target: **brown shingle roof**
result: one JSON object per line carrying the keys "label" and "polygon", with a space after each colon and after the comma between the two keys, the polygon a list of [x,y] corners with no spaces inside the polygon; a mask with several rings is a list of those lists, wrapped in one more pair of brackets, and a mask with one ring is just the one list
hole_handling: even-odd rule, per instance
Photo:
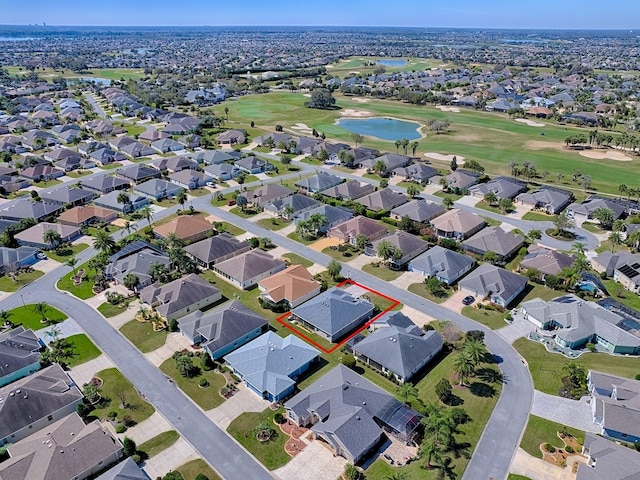
{"label": "brown shingle roof", "polygon": [[319,285],[305,267],[301,265],[291,265],[286,269],[260,281],[259,286],[265,290],[275,303],[285,300],[294,303],[299,299],[309,294],[315,290],[319,289]]}
{"label": "brown shingle roof", "polygon": [[63,212],[58,219],[59,223],[67,224],[78,225],[94,218],[99,221],[106,221],[113,218],[116,215],[114,211],[104,208],[95,206],[79,206]]}
{"label": "brown shingle roof", "polygon": [[175,234],[178,238],[187,239],[209,231],[213,231],[212,224],[201,215],[183,215],[174,219],[167,223],[158,226],[153,229],[154,233],[162,237],[166,237],[170,234]]}

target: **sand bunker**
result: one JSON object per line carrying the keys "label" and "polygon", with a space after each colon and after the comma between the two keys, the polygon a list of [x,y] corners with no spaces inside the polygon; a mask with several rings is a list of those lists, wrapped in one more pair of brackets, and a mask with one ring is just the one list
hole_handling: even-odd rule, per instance
{"label": "sand bunker", "polygon": [[352,100],[359,103],[368,103],[370,100],[366,98],[357,97],[353,97]]}
{"label": "sand bunker", "polygon": [[441,161],[451,162],[454,156],[456,157],[456,162],[460,165],[464,164],[464,156],[450,154],[446,155],[434,152],[428,152],[423,154],[425,157]]}
{"label": "sand bunker", "polygon": [[583,150],[578,153],[582,156],[592,159],[608,159],[618,161],[632,161],[632,158],[618,151],[614,151],[608,150],[604,151],[600,150]]}
{"label": "sand bunker", "polygon": [[349,109],[345,109],[340,112],[340,116],[347,117],[366,117],[371,115],[371,112],[364,110]]}
{"label": "sand bunker", "polygon": [[305,97],[309,97],[310,99],[311,95],[312,94],[306,93],[302,95]]}
{"label": "sand bunker", "polygon": [[444,112],[450,112],[459,113],[460,111],[460,109],[461,108],[448,106],[439,105],[435,107]]}
{"label": "sand bunker", "polygon": [[311,128],[304,123],[295,123],[297,124],[291,126],[291,129],[299,131],[305,133],[311,134],[313,131]]}
{"label": "sand bunker", "polygon": [[551,142],[545,141],[532,140],[525,142],[524,147],[531,150],[551,149],[558,150],[564,150],[564,144],[559,142]]}
{"label": "sand bunker", "polygon": [[525,124],[529,126],[536,127],[543,127],[546,125],[545,124],[533,121],[528,119],[519,118],[514,121]]}

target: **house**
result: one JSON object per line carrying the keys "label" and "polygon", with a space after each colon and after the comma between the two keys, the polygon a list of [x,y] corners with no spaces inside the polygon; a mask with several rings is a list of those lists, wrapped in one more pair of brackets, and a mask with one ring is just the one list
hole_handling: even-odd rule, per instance
{"label": "house", "polygon": [[44,346],[37,336],[31,329],[26,330],[21,325],[11,330],[0,333],[0,388],[17,380],[27,376],[37,371],[41,368],[41,355],[39,350]]}
{"label": "house", "polygon": [[397,192],[388,187],[383,189],[375,191],[367,195],[356,200],[356,202],[362,205],[369,210],[377,212],[382,211],[389,211],[398,206],[408,202],[407,196],[401,192]]}
{"label": "house", "polygon": [[216,180],[221,181],[225,181],[230,180],[237,174],[237,170],[234,166],[224,163],[209,165],[204,168],[204,171]]}
{"label": "house", "polygon": [[[150,142],[154,142],[163,139],[170,138],[170,135],[164,132],[159,131],[149,126],[146,130],[138,135],[138,139]],[[165,152],[160,152],[163,153]]]}
{"label": "house", "polygon": [[636,444],[640,443],[640,381],[590,370],[587,379],[587,384],[591,397],[591,406],[593,423],[601,427],[601,435],[616,440]]}
{"label": "house", "polygon": [[78,227],[56,223],[41,222],[15,235],[18,245],[49,249],[58,246],[50,244],[43,239],[45,232],[52,230],[60,235],[60,242],[71,242],[82,235],[80,228]]}
{"label": "house", "polygon": [[185,101],[189,103],[194,103],[203,106],[218,103],[225,99],[226,95],[225,89],[219,85],[214,85],[213,88],[194,90],[189,90],[184,97]]}
{"label": "house", "polygon": [[95,191],[76,187],[63,186],[52,190],[41,191],[39,195],[46,202],[59,204],[65,206],[73,206],[82,205],[91,201],[95,197],[97,196]]}
{"label": "house", "polygon": [[605,251],[596,256],[591,259],[591,263],[594,270],[599,273],[605,273],[607,277],[613,277],[616,270],[624,265],[632,264],[640,261],[640,254],[636,254],[628,252],[623,252],[613,253],[609,251]]}
{"label": "house", "polygon": [[336,239],[343,243],[356,244],[356,240],[360,235],[364,235],[367,239],[369,243],[387,234],[386,227],[377,221],[361,216],[357,216],[331,228],[327,232],[328,237]]}
{"label": "house", "polygon": [[210,268],[215,272],[230,282],[246,290],[257,284],[261,280],[278,272],[286,268],[286,263],[280,259],[275,258],[269,254],[259,249],[254,249],[215,264]]}
{"label": "house", "polygon": [[195,170],[187,169],[170,174],[168,178],[170,182],[184,189],[191,190],[203,187],[213,181],[212,177],[203,172]]}
{"label": "house", "polygon": [[576,220],[576,222],[582,222],[592,218],[592,215],[594,211],[600,208],[606,208],[612,210],[614,220],[622,217],[625,213],[625,206],[621,203],[611,199],[592,196],[583,202],[581,203],[573,203],[568,206],[566,212],[567,216]]}
{"label": "house", "polygon": [[[135,141],[122,146],[120,149],[121,152],[133,158],[147,157],[155,154],[156,150],[139,142]],[[182,149],[182,145],[178,143],[178,144]]]}
{"label": "house", "polygon": [[446,181],[448,185],[448,190],[454,190],[463,191],[476,184],[477,182],[477,177],[473,175],[469,172],[457,170],[443,177]]}
{"label": "house", "polygon": [[116,162],[121,162],[127,159],[125,155],[110,148],[101,148],[96,150],[89,153],[90,157],[104,166]]}
{"label": "house", "polygon": [[135,463],[131,457],[128,458],[114,466],[110,469],[99,476],[94,480],[151,480],[149,476]]}
{"label": "house", "polygon": [[258,158],[254,156],[248,156],[236,161],[234,164],[238,169],[245,172],[249,174],[256,174],[263,173],[269,171],[273,169],[273,165],[264,160]]}
{"label": "house", "polygon": [[527,278],[517,274],[495,266],[488,263],[484,263],[468,275],[458,282],[459,290],[473,296],[488,300],[492,303],[505,308],[527,287]]}
{"label": "house", "polygon": [[346,182],[322,191],[321,194],[339,200],[355,200],[371,193],[375,191],[375,187],[369,183],[362,183],[356,180],[350,180]]}
{"label": "house", "polygon": [[482,198],[489,192],[493,192],[498,199],[512,199],[526,190],[526,183],[514,178],[506,177],[497,177],[487,182],[474,185],[469,188],[469,194],[475,197]]}
{"label": "house", "polygon": [[180,186],[175,184],[158,178],[153,178],[142,183],[138,184],[133,187],[134,192],[145,196],[153,200],[159,201],[165,198],[169,198],[174,197],[185,190]]}
{"label": "house", "polygon": [[94,205],[119,212],[124,213],[131,213],[147,205],[149,205],[150,201],[148,197],[140,194],[124,192],[127,197],[128,197],[129,201],[125,203],[119,203],[118,198],[122,192],[116,191],[111,191],[111,192],[94,200]]}
{"label": "house", "polygon": [[197,262],[201,266],[208,269],[217,263],[224,261],[248,251],[251,249],[249,241],[241,241],[228,233],[224,232],[219,234],[209,237],[197,242],[192,243],[185,247],[185,252]]}
{"label": "house", "polygon": [[178,172],[187,169],[194,170],[198,168],[198,163],[187,156],[178,156],[174,157],[162,158],[151,163],[150,165],[155,168],[161,171],[166,170],[171,173]]}
{"label": "house", "polygon": [[285,304],[287,309],[291,309],[296,307],[320,293],[321,286],[313,277],[305,267],[301,265],[291,265],[285,269],[259,281],[258,286],[261,292],[260,297],[262,300],[271,304]]}
{"label": "house", "polygon": [[297,378],[319,359],[319,351],[293,334],[283,338],[270,331],[225,356],[226,365],[253,391],[262,398],[274,402],[280,401],[293,393]]}
{"label": "house", "polygon": [[79,156],[75,156],[60,160],[55,162],[56,167],[63,170],[64,172],[68,172],[79,169],[90,169],[95,167],[96,163],[91,159],[87,159],[83,157]]}
{"label": "house", "polygon": [[5,195],[8,191],[8,193],[12,193],[22,189],[30,186],[30,182],[26,179],[15,176],[5,174],[3,175],[0,174],[0,188],[4,189]]}
{"label": "house", "polygon": [[474,267],[475,262],[472,258],[454,251],[438,246],[437,245],[410,261],[408,265],[408,270],[419,274],[425,277],[435,277],[440,281],[448,285],[452,285],[460,278]]}
{"label": "house", "polygon": [[521,235],[517,235],[506,232],[498,226],[494,226],[485,228],[462,242],[461,246],[465,250],[478,255],[483,255],[489,252],[495,252],[502,261],[510,259],[524,244],[524,239]]}
{"label": "house", "polygon": [[83,179],[82,184],[83,188],[93,190],[101,194],[106,194],[116,190],[128,189],[130,185],[128,181],[116,176],[102,175],[91,176],[86,179]]}
{"label": "house", "polygon": [[268,330],[268,321],[247,307],[237,300],[233,300],[206,312],[197,310],[181,318],[179,322],[180,333],[191,341],[193,345],[199,344],[215,362],[229,353],[261,335]]}
{"label": "house", "polygon": [[4,247],[0,247],[0,273],[4,274],[15,271],[20,268],[21,268],[33,265],[38,262],[38,248],[25,246],[20,246],[16,248]]}
{"label": "house", "polygon": [[625,446],[586,432],[581,454],[588,459],[586,463],[578,462],[576,480],[626,480],[633,479],[640,470],[640,454]]}
{"label": "house", "polygon": [[245,131],[232,129],[226,131],[217,136],[216,143],[219,145],[224,145],[245,144],[247,137]]}
{"label": "house", "polygon": [[0,218],[6,220],[20,220],[30,218],[40,221],[59,212],[64,207],[61,205],[47,202],[37,201],[33,202],[27,199],[21,199],[0,211]]}
{"label": "house", "polygon": [[58,363],[48,367],[19,380],[0,388],[0,397],[3,401],[0,405],[0,446],[9,443],[14,444],[31,434],[74,412],[83,399],[83,394]]}
{"label": "house", "polygon": [[322,215],[327,219],[327,224],[319,228],[321,233],[325,233],[330,229],[337,225],[345,222],[353,217],[353,212],[345,207],[336,207],[325,204],[320,204],[320,205],[312,209],[301,212],[294,216],[294,222],[296,225],[301,221],[307,221],[312,215]]}
{"label": "house", "polygon": [[104,274],[107,279],[113,279],[120,284],[124,284],[124,279],[128,274],[132,274],[138,277],[139,283],[137,287],[139,289],[143,288],[153,283],[153,279],[150,274],[151,268],[154,264],[164,265],[168,268],[171,262],[168,256],[161,250],[143,241],[136,241],[131,243],[109,258],[109,262],[104,269]]}
{"label": "house", "polygon": [[116,175],[128,181],[132,186],[153,178],[159,178],[161,175],[160,171],[143,164],[134,164],[116,169]]}
{"label": "house", "polygon": [[288,419],[297,425],[310,428],[315,438],[319,438],[328,444],[335,455],[341,456],[355,464],[361,463],[366,456],[385,439],[385,433],[395,437],[404,443],[412,443],[420,431],[421,415],[357,373],[343,365],[338,365],[285,403],[285,407]]}
{"label": "house", "polygon": [[296,193],[294,194],[272,202],[263,205],[265,211],[275,216],[279,216],[285,219],[289,220],[305,212],[315,208],[321,205],[321,203],[309,196]]}
{"label": "house", "polygon": [[162,154],[170,152],[175,152],[179,151],[184,150],[184,145],[170,138],[161,138],[151,143],[151,148]]}
{"label": "house", "polygon": [[481,230],[486,224],[483,218],[466,210],[456,209],[451,209],[445,213],[431,220],[431,225],[435,230],[438,237],[445,238],[451,238],[460,241],[471,236]]}
{"label": "house", "polygon": [[77,226],[77,227],[89,225],[95,223],[101,223],[105,224],[111,222],[117,218],[117,214],[112,210],[103,208],[96,206],[91,205],[87,206],[78,206],[62,212],[58,218],[58,222],[65,225]]}
{"label": "house", "polygon": [[566,268],[570,267],[574,260],[573,256],[555,250],[551,250],[543,247],[533,245],[528,248],[528,254],[520,261],[520,269],[524,270],[533,269],[537,270],[543,275],[557,275]]}
{"label": "house", "polygon": [[419,199],[417,200],[412,200],[409,202],[394,208],[391,211],[391,218],[400,221],[405,216],[409,217],[410,220],[420,224],[425,224],[431,221],[432,219],[445,213],[446,209],[440,204],[434,202],[430,202]]}
{"label": "house", "polygon": [[531,193],[522,193],[516,196],[516,202],[536,208],[540,209],[550,215],[558,214],[560,212],[570,204],[574,197],[572,193],[564,190],[545,187]]}
{"label": "house", "polygon": [[245,193],[248,203],[258,206],[264,206],[269,203],[282,199],[294,193],[292,190],[278,184],[273,183],[269,183]]}
{"label": "house", "polygon": [[231,152],[226,152],[218,150],[208,150],[195,153],[194,158],[198,163],[204,163],[208,165],[212,165],[221,164],[227,162],[233,161],[237,159]]}
{"label": "house", "polygon": [[384,163],[385,169],[383,173],[387,173],[391,174],[396,168],[400,168],[409,165],[412,161],[410,157],[389,153],[384,154],[371,159],[367,159],[360,162],[360,166],[364,168],[375,169],[377,163],[380,162]]}
{"label": "house", "polygon": [[156,284],[150,285],[140,291],[140,299],[145,303],[153,307],[164,318],[168,320],[181,318],[191,312],[208,306],[220,300],[223,297],[221,291],[211,284],[194,274],[190,274],[161,286]]}
{"label": "house", "polygon": [[166,223],[157,226],[153,228],[154,235],[159,238],[165,238],[171,234],[182,240],[189,242],[196,242],[203,239],[208,236],[214,234],[213,226],[202,214],[195,214],[193,215],[182,215]]}
{"label": "house", "polygon": [[289,320],[295,323],[299,323],[309,330],[317,333],[330,341],[334,342],[355,330],[362,325],[373,316],[374,308],[372,304],[361,297],[355,297],[345,289],[334,287],[292,309]]}
{"label": "house", "polygon": [[626,262],[619,262],[614,272],[614,280],[622,285],[626,289],[637,294],[640,293],[640,259],[638,255],[636,257]]}
{"label": "house", "polygon": [[59,178],[65,175],[65,173],[63,170],[55,168],[49,165],[34,165],[36,166],[28,167],[21,171],[19,175],[24,178],[34,181],[47,181]]}
{"label": "house", "polygon": [[425,252],[429,247],[429,243],[423,240],[419,237],[401,230],[396,231],[376,240],[372,242],[372,246],[366,248],[365,253],[373,256],[377,255],[377,249],[382,242],[388,242],[403,253],[399,259],[389,259],[391,269],[402,270],[410,260]]}
{"label": "house", "polygon": [[302,179],[296,182],[295,185],[299,188],[308,192],[314,193],[323,191],[339,185],[344,182],[343,178],[324,171],[321,171],[316,174]]}
{"label": "house", "polygon": [[127,136],[120,136],[122,137],[117,137],[109,139],[108,144],[113,148],[121,151],[125,146],[137,143],[135,139]]}
{"label": "house", "polygon": [[398,382],[403,383],[408,382],[434,358],[440,353],[444,344],[442,336],[434,330],[425,332],[400,312],[389,312],[382,317],[404,317],[404,319],[390,320],[385,328],[379,328],[367,336],[360,334],[349,340],[347,348],[357,358],[386,376],[393,375]]}
{"label": "house", "polygon": [[612,353],[631,354],[640,354],[640,318],[633,314],[633,310],[625,311],[616,303],[609,299],[603,304],[585,301],[571,294],[567,294],[549,301],[535,299],[522,303],[521,308],[524,317],[539,328],[556,331],[555,342],[560,346],[575,349],[583,348],[586,343],[593,343],[601,346]]}
{"label": "house", "polygon": [[393,174],[402,178],[406,181],[415,182],[421,184],[427,184],[432,177],[438,175],[438,170],[422,163],[415,163],[405,167],[400,167],[393,170]]}
{"label": "house", "polygon": [[124,457],[122,443],[97,420],[85,425],[84,421],[74,412],[48,425],[24,439],[8,447],[9,459],[0,464],[0,478],[8,480],[18,479],[41,480],[64,480],[93,478],[97,474],[115,464]]}

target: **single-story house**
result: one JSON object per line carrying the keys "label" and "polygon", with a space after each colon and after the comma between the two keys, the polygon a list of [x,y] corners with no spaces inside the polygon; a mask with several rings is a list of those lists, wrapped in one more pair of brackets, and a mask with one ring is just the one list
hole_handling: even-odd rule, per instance
{"label": "single-story house", "polygon": [[194,170],[198,168],[198,164],[199,163],[187,156],[176,156],[172,157],[162,158],[151,163],[150,165],[155,168],[161,171],[166,170],[171,173],[178,172],[187,169]]}
{"label": "single-story house", "polygon": [[631,478],[640,471],[640,454],[632,449],[618,443],[587,432],[585,435],[584,443],[582,449],[582,455],[587,457],[587,463],[577,462],[578,466],[576,480],[627,480]]}
{"label": "single-story house", "polygon": [[469,188],[477,183],[477,177],[473,175],[469,172],[457,170],[449,174],[442,178],[446,179],[448,185],[447,189],[453,190],[457,189],[460,190],[464,190]]}
{"label": "single-story house", "polygon": [[246,131],[232,129],[224,132],[219,135],[216,139],[216,143],[219,145],[225,145],[242,144],[246,142]]}
{"label": "single-story house", "polygon": [[320,232],[325,233],[330,229],[337,225],[345,222],[353,217],[353,212],[345,207],[336,207],[325,204],[321,204],[318,206],[300,213],[294,217],[294,222],[296,225],[301,221],[306,221],[313,215],[321,214],[327,219],[327,225],[320,227]]}
{"label": "single-story house", "polygon": [[159,264],[166,266],[168,268],[171,262],[168,256],[161,250],[143,241],[137,241],[129,244],[118,252],[110,257],[109,262],[104,269],[104,274],[107,279],[113,279],[120,284],[124,284],[124,279],[127,274],[132,274],[138,277],[139,283],[137,288],[141,289],[153,283],[153,279],[150,274],[152,265]]}
{"label": "single-story house", "polygon": [[358,235],[365,235],[370,243],[387,234],[387,230],[385,226],[374,220],[362,216],[358,216],[330,228],[327,232],[327,236],[338,240],[344,243],[355,245]]}
{"label": "single-story house", "polygon": [[245,193],[245,197],[250,205],[263,206],[269,203],[282,199],[288,196],[293,195],[293,191],[281,185],[274,183],[269,183],[252,190]]}
{"label": "single-story house", "polygon": [[38,165],[29,167],[21,171],[19,175],[24,178],[34,181],[46,181],[59,178],[65,175],[65,173],[63,170],[47,165]]}
{"label": "single-story house", "polygon": [[492,303],[505,308],[527,287],[527,278],[517,274],[495,266],[488,263],[484,263],[468,275],[458,282],[459,290],[467,293],[475,297],[486,298]]}
{"label": "single-story house", "polygon": [[224,261],[251,250],[250,242],[246,240],[242,241],[226,232],[218,234],[193,243],[185,247],[185,252],[195,260],[200,265],[205,268],[210,268],[215,264]]}
{"label": "single-story house", "polygon": [[460,241],[473,235],[485,227],[486,223],[483,218],[466,210],[456,209],[452,209],[430,221],[431,225],[435,230],[438,237],[445,238],[452,238]]}
{"label": "single-story house", "polygon": [[28,199],[21,199],[7,207],[0,210],[0,218],[6,220],[16,220],[18,221],[23,219],[32,218],[38,221],[42,220],[59,212],[64,208],[63,205],[40,201],[33,202]]}
{"label": "single-story house", "polygon": [[140,194],[125,192],[129,199],[129,202],[123,203],[118,202],[118,198],[121,192],[117,191],[110,191],[112,192],[95,199],[93,203],[97,206],[123,213],[128,213],[133,212],[147,205],[149,205],[150,201],[148,197]]}
{"label": "single-story house", "polygon": [[362,183],[357,180],[350,180],[348,181],[322,191],[321,194],[339,200],[355,200],[371,193],[375,191],[375,187],[369,183]]}
{"label": "single-story house", "polygon": [[574,257],[568,254],[538,246],[533,245],[529,247],[527,255],[522,260],[519,266],[521,270],[535,269],[543,275],[557,275],[566,268],[570,267],[574,261]]}
{"label": "single-story house", "polygon": [[201,171],[185,169],[171,174],[168,177],[170,182],[188,190],[204,187],[208,183],[214,179],[206,173]]}
{"label": "single-story house", "polygon": [[572,203],[567,207],[566,214],[568,217],[573,218],[578,222],[584,221],[591,218],[594,211],[600,208],[606,208],[612,210],[614,220],[622,217],[625,213],[626,209],[625,205],[612,199],[597,197],[593,196],[581,203]]}
{"label": "single-story house", "polygon": [[391,218],[400,221],[404,216],[408,216],[410,220],[422,224],[426,224],[434,218],[445,213],[446,209],[440,204],[422,200],[412,200],[409,202],[394,208],[391,211]]}
{"label": "single-story house", "polygon": [[166,223],[157,226],[153,228],[154,235],[159,238],[166,238],[168,235],[173,234],[180,239],[189,242],[196,242],[205,238],[214,232],[213,226],[202,214],[195,214],[193,215],[182,215]]}
{"label": "single-story house", "polygon": [[376,211],[376,212],[385,210],[389,211],[398,206],[408,202],[407,196],[401,192],[397,192],[388,187],[383,189],[375,191],[367,195],[356,200],[356,202],[364,206],[369,210]]}
{"label": "single-story house", "polygon": [[544,187],[532,193],[522,193],[516,196],[516,202],[543,210],[546,213],[552,215],[560,213],[566,207],[570,204],[574,197],[572,193],[564,190],[557,189],[546,187]]}
{"label": "single-story house", "polygon": [[372,304],[361,297],[355,297],[345,289],[334,287],[298,306],[291,311],[290,321],[301,324],[306,328],[326,338],[332,343],[355,330],[362,325],[373,316],[374,308]]}
{"label": "single-story house", "polygon": [[220,359],[229,353],[261,335],[268,330],[268,321],[247,307],[237,300],[233,300],[206,312],[197,310],[181,318],[179,322],[180,334],[189,339],[192,344],[201,344],[203,349],[215,361]]}
{"label": "single-story house", "polygon": [[174,197],[184,190],[181,186],[175,184],[158,178],[153,178],[142,183],[138,184],[133,187],[133,191],[137,193],[157,201],[167,198]]}
{"label": "single-story house", "polygon": [[159,178],[161,175],[160,171],[144,164],[134,164],[123,167],[121,167],[116,170],[116,175],[128,181],[132,186],[143,182],[152,178]]}
{"label": "single-story house", "polygon": [[296,193],[294,194],[272,202],[263,205],[265,211],[275,216],[279,216],[285,219],[289,220],[321,205],[321,203],[309,196]]}
{"label": "single-story house", "polygon": [[78,187],[63,186],[58,188],[40,192],[39,194],[43,201],[51,203],[55,203],[66,206],[73,206],[82,205],[91,201],[93,198],[97,196],[95,191],[94,191]]}
{"label": "single-story house", "polygon": [[261,280],[274,274],[286,268],[286,263],[280,259],[275,258],[266,252],[258,249],[254,249],[215,264],[211,266],[212,270],[227,280],[243,289],[248,289],[257,284]]}
{"label": "single-story house", "polygon": [[[137,158],[150,156],[156,154],[156,150],[155,149],[136,141],[123,145],[120,149],[121,152],[133,158]],[[177,144],[181,147],[183,145]]]}
{"label": "single-story house", "polygon": [[397,168],[404,167],[410,164],[413,161],[409,157],[391,153],[386,153],[377,157],[369,159],[364,160],[360,162],[360,166],[364,168],[374,169],[376,165],[379,161],[383,162],[385,166],[385,172],[391,173]]}
{"label": "single-story house", "polygon": [[236,161],[234,164],[240,170],[250,174],[256,174],[263,173],[268,171],[273,170],[273,165],[266,161],[261,159],[254,156],[247,156]]}
{"label": "single-story house", "polygon": [[22,325],[8,331],[0,332],[0,387],[4,386],[29,375],[39,370],[41,366],[40,362],[41,358],[40,349],[44,346],[32,329],[26,330]]}
{"label": "single-story house", "polygon": [[70,242],[80,237],[82,233],[79,227],[65,225],[58,223],[41,222],[15,235],[15,238],[20,245],[47,249],[56,247],[57,245],[50,244],[44,240],[44,233],[50,230],[54,231],[60,235],[62,242]]}
{"label": "single-story house", "polygon": [[204,171],[216,180],[223,181],[231,180],[235,176],[237,175],[238,170],[233,166],[229,164],[223,163],[218,164],[207,165],[204,169]]}
{"label": "single-story house", "polygon": [[78,206],[63,212],[58,218],[58,222],[65,225],[80,226],[86,226],[95,223],[109,223],[117,218],[116,212],[112,210],[92,205],[86,206]]}
{"label": "single-story house", "polygon": [[402,178],[406,181],[410,181],[422,184],[427,184],[432,177],[438,175],[438,170],[422,163],[415,163],[404,167],[400,167],[393,170],[393,174]]}
{"label": "single-story house", "polygon": [[170,138],[161,138],[151,143],[151,148],[162,154],[170,152],[174,152],[184,150],[184,145]]}
{"label": "single-story house", "polygon": [[237,158],[230,152],[226,152],[218,150],[206,150],[194,154],[193,157],[198,163],[204,163],[208,165],[220,164],[236,160]]}
{"label": "single-story house", "polygon": [[300,180],[295,183],[295,186],[305,191],[313,193],[320,192],[338,185],[344,182],[343,178],[324,171],[321,171],[316,174]]}
{"label": "single-story house", "polygon": [[501,260],[507,260],[517,253],[520,248],[524,245],[524,238],[520,235],[516,235],[505,231],[498,226],[494,226],[485,228],[462,242],[461,246],[465,250],[478,255],[483,255],[489,252],[493,252],[497,254]]}
{"label": "single-story house", "polygon": [[274,333],[269,331],[224,357],[227,365],[249,388],[262,398],[275,402],[282,400],[293,393],[297,378],[319,359],[319,351],[293,334],[283,338]]}
{"label": "single-story house", "polygon": [[13,271],[17,269],[33,265],[39,261],[38,256],[39,251],[37,247],[24,246],[20,246],[16,248],[4,247],[0,247],[0,273],[5,273]]}
{"label": "single-story house", "polygon": [[469,194],[475,197],[483,198],[487,193],[492,192],[495,194],[498,199],[512,199],[526,190],[526,183],[517,179],[508,177],[497,177],[487,182],[474,185],[469,188]]}
{"label": "single-story house", "polygon": [[442,282],[448,285],[452,285],[460,278],[474,267],[475,261],[470,257],[446,248],[439,246],[435,246],[430,249],[419,256],[410,261],[408,265],[408,270],[417,273],[427,278],[433,276]]}
{"label": "single-story house", "polygon": [[82,184],[83,188],[93,190],[101,194],[106,194],[116,190],[128,189],[130,185],[128,181],[116,176],[111,176],[104,174],[106,175],[92,176],[82,180]]}
{"label": "single-story house", "polygon": [[272,304],[278,304],[285,303],[288,309],[294,308],[320,293],[321,286],[313,277],[305,267],[301,265],[291,265],[285,269],[259,281],[258,286],[261,292],[260,297],[265,301]]}
{"label": "single-story house", "polygon": [[107,165],[111,163],[117,162],[121,162],[127,159],[125,155],[111,148],[106,147],[89,152],[90,159],[91,158],[98,162],[102,165]]}
{"label": "single-story house", "polygon": [[220,300],[223,297],[221,291],[211,284],[195,274],[190,274],[161,286],[156,284],[147,286],[140,291],[140,299],[145,303],[153,307],[164,318],[168,320],[181,318],[191,312],[208,306]]}
{"label": "single-story house", "polygon": [[388,242],[402,252],[402,256],[396,260],[393,259],[389,260],[391,268],[400,270],[405,267],[409,261],[428,250],[430,244],[417,236],[400,230],[397,230],[392,233],[373,241],[371,246],[365,249],[366,254],[375,256],[379,245],[383,242]]}

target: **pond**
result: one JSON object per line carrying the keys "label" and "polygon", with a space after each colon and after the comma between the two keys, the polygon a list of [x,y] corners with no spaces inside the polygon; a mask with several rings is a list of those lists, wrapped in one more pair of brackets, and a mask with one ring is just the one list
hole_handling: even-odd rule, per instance
{"label": "pond", "polygon": [[377,118],[355,119],[348,119],[344,118],[338,121],[338,125],[342,128],[351,132],[374,137],[389,141],[394,141],[403,139],[416,140],[422,138],[417,128],[421,127],[418,123],[388,118],[375,117]]}
{"label": "pond", "polygon": [[401,59],[379,59],[378,61],[377,59],[377,64],[390,67],[402,67],[407,65],[409,63],[405,60]]}

